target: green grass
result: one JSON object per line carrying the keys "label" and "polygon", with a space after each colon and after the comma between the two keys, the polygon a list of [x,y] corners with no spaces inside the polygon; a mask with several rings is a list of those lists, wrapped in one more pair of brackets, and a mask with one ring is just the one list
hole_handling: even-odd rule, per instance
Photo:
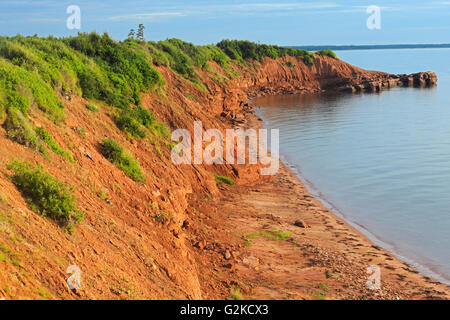
{"label": "green grass", "polygon": [[96,112],[98,112],[99,111],[99,107],[95,106],[97,105],[91,104],[87,104],[86,107],[89,111]]}
{"label": "green grass", "polygon": [[214,176],[216,184],[219,185],[220,185],[224,183],[230,185],[234,185],[235,183],[233,179],[223,176],[219,176],[215,174]]}
{"label": "green grass", "polygon": [[235,286],[231,289],[231,292],[230,297],[234,300],[244,300],[244,299],[239,287]]}
{"label": "green grass", "polygon": [[0,202],[7,203],[8,203],[8,198],[4,193],[0,192]]}
{"label": "green grass", "polygon": [[111,139],[104,139],[102,143],[102,152],[106,159],[107,159],[114,164],[119,168],[129,177],[134,180],[138,182],[145,182],[145,177],[141,169],[139,162],[132,157],[130,153],[123,148],[119,143]]}
{"label": "green grass", "polygon": [[286,232],[282,230],[278,230],[274,229],[275,230],[265,231],[266,230],[259,231],[255,231],[255,232],[243,235],[243,239],[247,242],[251,242],[250,239],[262,238],[273,241],[283,241],[290,237],[291,233],[290,232]]}
{"label": "green grass", "polygon": [[320,283],[318,286],[319,290],[314,291],[312,294],[312,296],[320,300],[325,300],[330,289],[327,283],[325,281],[324,283]]}
{"label": "green grass", "polygon": [[34,166],[27,162],[20,162],[16,160],[7,165],[12,172],[12,180],[33,210],[44,216],[52,219],[64,226],[71,228],[75,224],[80,223],[84,216],[82,212],[77,209],[76,202],[76,198],[73,192],[73,188],[65,183],[58,181],[55,177],[43,170],[43,166]]}
{"label": "green grass", "polygon": [[20,254],[13,251],[12,249],[1,243],[0,244],[0,261],[4,262],[9,263],[17,267],[20,267],[21,262],[22,258]]}

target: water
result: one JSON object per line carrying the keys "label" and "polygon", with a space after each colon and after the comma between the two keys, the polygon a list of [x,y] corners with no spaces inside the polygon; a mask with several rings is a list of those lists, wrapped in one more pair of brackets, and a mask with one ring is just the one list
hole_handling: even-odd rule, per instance
{"label": "water", "polygon": [[423,272],[449,284],[450,278],[450,49],[415,49],[411,50],[385,50],[337,52],[341,59],[366,69],[397,73],[409,73],[421,71],[435,71],[438,76],[438,86],[432,89],[398,88],[376,94],[342,94],[298,95],[267,97],[256,100],[257,112],[264,120],[265,127],[280,129],[280,151],[287,161],[298,169],[304,179],[308,180],[347,220],[362,227],[369,232],[372,238],[381,240],[386,247],[407,261],[411,262]]}

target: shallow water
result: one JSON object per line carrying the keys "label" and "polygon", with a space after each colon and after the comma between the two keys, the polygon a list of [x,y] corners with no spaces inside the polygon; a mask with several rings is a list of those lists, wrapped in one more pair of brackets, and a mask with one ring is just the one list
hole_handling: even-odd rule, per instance
{"label": "shallow water", "polygon": [[280,152],[323,196],[350,221],[367,229],[374,238],[381,239],[386,247],[440,280],[450,284],[450,49],[419,49],[415,50],[382,50],[337,52],[341,59],[363,68],[394,73],[409,73],[421,71],[435,71],[439,77],[438,86],[432,89],[398,88],[376,94],[343,94],[297,95],[267,97],[256,100],[257,112],[264,120],[264,127],[280,128]]}

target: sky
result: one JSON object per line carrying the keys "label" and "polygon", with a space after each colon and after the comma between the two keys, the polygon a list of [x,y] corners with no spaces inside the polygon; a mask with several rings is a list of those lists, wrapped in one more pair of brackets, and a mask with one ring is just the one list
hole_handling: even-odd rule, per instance
{"label": "sky", "polygon": [[[277,1],[257,0],[236,1],[232,0],[109,0],[105,1],[89,0],[0,0],[0,35],[12,36],[17,34],[46,36],[50,35],[61,36],[75,35],[79,32],[96,31],[100,33],[107,32],[115,39],[120,40],[126,38],[130,29],[141,23],[146,26],[145,35],[146,40],[160,40],[173,37],[198,44],[207,44],[216,43],[223,39],[242,39],[271,44],[286,45],[334,45],[367,44],[430,43],[450,43],[450,1],[384,0],[334,1],[308,0],[304,1],[282,0]],[[70,15],[66,11],[70,5],[77,5],[81,11],[81,28],[69,30],[66,23]],[[366,11],[371,4],[380,7],[380,29],[368,29],[366,22],[371,15]]]}

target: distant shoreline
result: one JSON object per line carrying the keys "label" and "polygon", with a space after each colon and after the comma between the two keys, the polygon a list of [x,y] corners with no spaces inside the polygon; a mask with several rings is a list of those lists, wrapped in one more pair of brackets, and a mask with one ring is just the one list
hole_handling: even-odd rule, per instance
{"label": "distant shoreline", "polygon": [[361,50],[370,50],[403,49],[423,49],[432,48],[437,49],[446,48],[450,48],[450,43],[445,44],[404,44],[382,45],[323,45],[315,46],[311,45],[303,46],[289,46],[289,48],[299,49],[303,49],[309,51],[317,51],[327,49],[338,51]]}

